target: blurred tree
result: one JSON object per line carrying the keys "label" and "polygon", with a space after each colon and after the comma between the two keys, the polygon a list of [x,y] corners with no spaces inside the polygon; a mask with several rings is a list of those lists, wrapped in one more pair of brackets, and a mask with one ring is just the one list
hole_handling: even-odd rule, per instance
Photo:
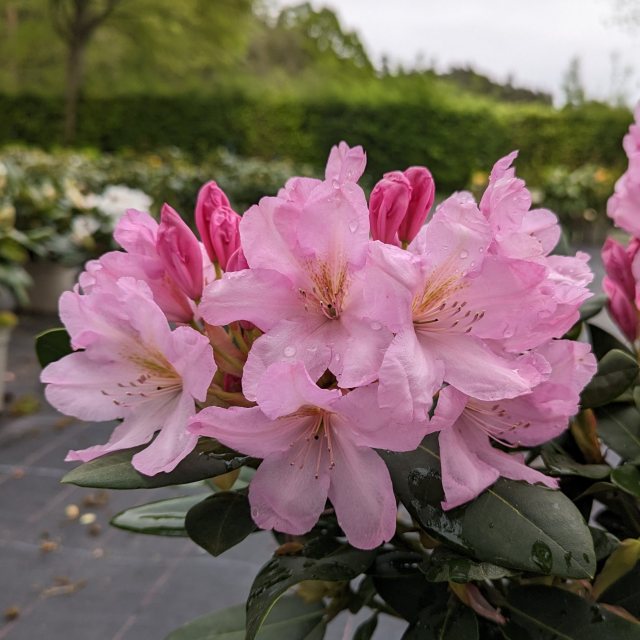
{"label": "blurred tree", "polygon": [[586,95],[582,79],[580,58],[574,57],[570,62],[567,70],[564,75],[561,87],[564,95],[566,105],[579,106],[585,103],[586,99]]}
{"label": "blurred tree", "polygon": [[283,8],[273,23],[266,19],[251,43],[247,64],[252,71],[262,74],[279,69],[290,75],[295,76],[309,70],[321,74],[342,74],[351,72],[359,75],[374,76],[374,68],[357,33],[343,28],[336,14],[328,8],[314,9],[308,1],[298,5]]}
{"label": "blurred tree", "polygon": [[73,142],[76,130],[78,101],[85,71],[85,64],[87,48],[95,33],[105,22],[123,0],[49,0],[49,4],[53,25],[57,33],[64,43],[66,51],[64,139],[68,143]]}

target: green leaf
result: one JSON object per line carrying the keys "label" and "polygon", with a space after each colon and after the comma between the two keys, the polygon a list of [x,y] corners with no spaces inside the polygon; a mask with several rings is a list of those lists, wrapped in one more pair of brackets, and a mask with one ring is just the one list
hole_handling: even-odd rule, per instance
{"label": "green leaf", "polygon": [[436,548],[428,560],[420,566],[428,581],[437,582],[453,582],[464,583],[472,581],[494,580],[517,575],[514,571],[491,563],[474,561],[467,557],[459,554],[443,546]]}
{"label": "green leaf", "polygon": [[638,364],[633,356],[618,349],[612,349],[598,363],[597,373],[581,393],[581,407],[586,408],[599,407],[614,400],[630,387],[637,378],[639,369]]}
{"label": "green leaf", "polygon": [[582,464],[575,461],[556,443],[551,442],[544,445],[541,450],[541,455],[546,467],[552,472],[557,475],[563,476],[568,475],[578,476],[597,480],[605,478],[609,476],[611,469],[607,464]]}
{"label": "green leaf", "polygon": [[416,450],[407,454],[381,452],[390,471],[396,493],[413,516],[429,533],[478,560],[513,569],[573,578],[592,578],[595,568],[595,559],[592,538],[582,516],[570,499],[561,492],[501,478],[496,483],[467,505],[445,512],[440,507],[441,488],[438,450],[432,437],[428,436]]}
{"label": "green leaf", "polygon": [[402,640],[479,640],[478,619],[474,612],[468,607],[452,598],[446,599],[440,598],[421,611],[417,620],[403,635]]}
{"label": "green leaf", "polygon": [[61,482],[83,487],[115,489],[119,490],[130,489],[150,488],[189,483],[220,475],[243,465],[248,461],[247,457],[226,459],[209,455],[216,445],[210,441],[202,440],[193,452],[178,464],[174,470],[168,473],[159,473],[153,476],[146,476],[135,470],[131,463],[132,457],[147,445],[110,453],[78,466],[63,477]]}
{"label": "green leaf", "polygon": [[185,527],[185,517],[188,511],[195,505],[211,495],[210,493],[199,494],[157,501],[122,511],[112,518],[110,523],[115,527],[138,533],[166,536],[188,536]]}
{"label": "green leaf", "polygon": [[191,539],[211,554],[217,556],[239,543],[256,530],[256,526],[251,517],[251,510],[248,499],[245,493],[233,492],[221,492],[210,496],[190,509],[186,516],[185,523],[186,531]]}
{"label": "green leaf", "polygon": [[605,530],[594,527],[589,527],[593,539],[596,558],[598,562],[608,557],[619,545],[620,541],[617,537]]}
{"label": "green leaf", "polygon": [[378,614],[376,613],[359,625],[354,634],[352,640],[370,640],[372,637],[377,627],[378,621]]}
{"label": "green leaf", "polygon": [[253,640],[256,636],[270,610],[282,595],[292,586],[306,580],[339,581],[352,579],[365,572],[375,558],[375,551],[362,551],[347,546],[343,546],[325,557],[313,558],[302,556],[275,556],[262,568],[253,583],[247,603],[247,631],[246,640]]}
{"label": "green leaf", "polygon": [[373,577],[374,584],[380,596],[393,609],[401,616],[410,622],[414,622],[422,609],[440,595],[447,590],[446,585],[430,583],[420,570],[420,564],[423,559],[422,555],[414,552],[406,551],[389,551],[378,556],[369,572]]}
{"label": "green leaf", "polygon": [[603,294],[598,294],[593,296],[583,303],[579,309],[580,317],[580,321],[584,322],[590,319],[599,313],[604,307],[607,301],[607,296]]}
{"label": "green leaf", "polygon": [[640,626],[612,614],[598,606],[564,589],[536,586],[517,587],[510,591],[503,605],[508,610],[511,620],[506,629],[508,637],[519,637],[543,640],[634,640],[640,639]]}
{"label": "green leaf", "polygon": [[612,405],[598,408],[596,411],[598,434],[607,446],[620,456],[624,460],[640,460],[640,412],[634,405]]}
{"label": "green leaf", "polygon": [[589,323],[587,325],[589,329],[593,351],[599,361],[601,359],[610,351],[616,349],[632,355],[632,353],[627,345],[622,342],[617,338],[607,331],[596,325]]}
{"label": "green leaf", "polygon": [[[298,596],[287,596],[280,599],[272,609],[257,636],[257,640],[320,640],[325,636],[326,624],[323,619],[325,611],[321,603],[306,603]],[[237,605],[232,607],[198,618],[170,634],[165,640],[245,640],[245,605]]]}
{"label": "green leaf", "polygon": [[58,360],[73,352],[70,342],[70,337],[65,328],[53,328],[37,335],[35,339],[35,349],[40,365],[44,368],[49,364]]}
{"label": "green leaf", "polygon": [[634,464],[623,464],[623,465],[615,469],[611,472],[611,482],[626,492],[636,497],[640,497],[640,470]]}

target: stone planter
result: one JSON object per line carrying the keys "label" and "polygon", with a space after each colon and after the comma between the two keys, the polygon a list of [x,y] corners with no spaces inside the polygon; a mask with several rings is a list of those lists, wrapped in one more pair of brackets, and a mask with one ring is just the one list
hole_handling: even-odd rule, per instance
{"label": "stone planter", "polygon": [[0,411],[4,410],[5,383],[5,379],[7,370],[8,354],[9,343],[11,332],[13,328],[12,326],[4,326],[0,325]]}
{"label": "stone planter", "polygon": [[64,266],[57,263],[46,261],[35,261],[26,265],[26,269],[33,281],[33,285],[29,289],[29,302],[25,309],[34,313],[53,314],[58,313],[58,300],[62,293],[73,288],[78,274],[78,268]]}

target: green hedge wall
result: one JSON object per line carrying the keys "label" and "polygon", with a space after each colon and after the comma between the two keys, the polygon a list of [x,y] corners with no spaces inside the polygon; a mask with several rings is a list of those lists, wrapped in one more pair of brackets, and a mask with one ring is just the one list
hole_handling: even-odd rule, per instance
{"label": "green hedge wall", "polygon": [[[625,162],[620,142],[632,118],[628,110],[592,105],[559,111],[544,107],[498,106],[492,109],[485,104],[457,104],[413,99],[380,102],[324,100],[266,99],[238,93],[222,93],[214,97],[190,96],[137,96],[85,100],[80,104],[77,144],[112,151],[128,148],[144,151],[174,145],[198,158],[221,145],[240,155],[267,159],[286,158],[321,168],[331,145],[344,138],[351,144],[362,144],[368,152],[370,181],[376,179],[382,172],[419,163],[430,167],[443,190],[465,188],[473,171],[488,171],[496,158],[517,147],[521,152],[520,173],[532,179],[548,165],[564,165],[572,169],[591,162],[622,171]],[[0,96],[0,145],[17,141],[49,148],[62,144],[62,100],[30,96]]]}

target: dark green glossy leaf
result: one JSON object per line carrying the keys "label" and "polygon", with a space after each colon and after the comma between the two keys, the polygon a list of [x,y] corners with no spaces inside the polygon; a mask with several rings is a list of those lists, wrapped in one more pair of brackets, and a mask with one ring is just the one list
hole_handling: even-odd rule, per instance
{"label": "dark green glossy leaf", "polygon": [[440,506],[439,455],[432,438],[428,436],[415,451],[408,454],[381,453],[390,470],[396,493],[415,518],[428,532],[482,562],[487,562],[513,569],[573,578],[591,578],[596,566],[592,538],[582,516],[573,503],[563,493],[536,486],[504,479],[500,479],[473,501],[459,508],[444,512]]}
{"label": "dark green glossy leaf", "polygon": [[111,519],[111,524],[116,527],[138,533],[167,536],[188,536],[185,527],[185,518],[188,511],[195,505],[211,495],[210,493],[201,493],[195,495],[185,496],[153,502],[126,510],[119,513]]}
{"label": "dark green glossy leaf", "polygon": [[239,543],[257,529],[251,517],[251,508],[246,493],[230,492],[221,492],[210,496],[190,509],[186,515],[185,526],[187,533],[192,540],[211,554],[217,556]]}
{"label": "dark green glossy leaf", "polygon": [[622,342],[616,337],[607,331],[596,325],[589,323],[587,325],[589,329],[593,351],[598,360],[602,359],[607,353],[614,349],[620,350],[631,355],[632,354],[627,345]]}
{"label": "dark green glossy leaf", "polygon": [[640,618],[640,562],[632,569],[611,585],[599,598],[600,602],[622,607],[634,616]]}
{"label": "dark green glossy leaf", "polygon": [[420,612],[418,619],[403,635],[402,640],[479,640],[479,634],[478,619],[474,612],[466,606],[451,597],[447,600],[440,598]]}
{"label": "dark green glossy leaf", "polygon": [[[326,626],[323,617],[325,611],[321,603],[306,603],[297,596],[287,596],[280,599],[272,609],[257,636],[257,640],[320,640],[324,637]],[[245,640],[245,605],[237,605],[196,619],[170,634],[165,640]]]}
{"label": "dark green glossy leaf", "polygon": [[428,581],[420,570],[420,564],[423,559],[422,555],[414,552],[397,550],[387,552],[379,555],[370,570],[376,589],[385,602],[401,616],[410,622],[414,622],[422,609],[439,595],[447,591],[446,585],[433,584]]}
{"label": "dark green glossy leaf", "polygon": [[624,460],[640,460],[640,411],[633,405],[616,405],[604,406],[596,410],[598,434],[607,446],[617,453]]}
{"label": "dark green glossy leaf", "polygon": [[471,581],[494,580],[515,575],[514,571],[491,563],[474,561],[445,547],[441,546],[436,548],[428,560],[421,565],[421,569],[429,581],[436,582],[451,582],[465,583]]}
{"label": "dark green glossy leaf", "polygon": [[596,558],[598,562],[605,559],[619,546],[620,542],[618,538],[605,530],[593,527],[589,527],[593,539]]}
{"label": "dark green glossy leaf", "polygon": [[292,586],[306,580],[340,581],[352,579],[365,572],[375,558],[375,552],[358,550],[347,546],[343,546],[325,557],[313,558],[302,556],[275,556],[262,568],[253,583],[247,603],[247,631],[246,640],[253,640],[270,610],[282,595]]}
{"label": "dark green glossy leaf", "polygon": [[145,446],[110,453],[78,466],[63,477],[62,482],[84,487],[114,489],[131,489],[150,488],[189,483],[220,475],[239,467],[248,461],[247,457],[226,459],[209,455],[210,451],[214,450],[215,444],[210,441],[202,440],[195,450],[179,463],[173,471],[149,476],[144,475],[135,470],[131,463],[131,458]]}
{"label": "dark green glossy leaf", "polygon": [[575,461],[555,443],[551,442],[543,446],[541,450],[541,455],[546,467],[554,474],[562,476],[567,475],[578,476],[596,480],[608,477],[611,469],[607,464],[582,464]]}
{"label": "dark green glossy leaf", "polygon": [[352,640],[370,640],[372,637],[377,627],[378,621],[378,614],[376,613],[368,619],[359,625],[354,634]]}
{"label": "dark green glossy leaf", "polygon": [[43,368],[49,364],[58,360],[73,352],[70,342],[70,337],[65,328],[53,328],[38,335],[35,339],[35,348],[39,363]]}
{"label": "dark green glossy leaf", "polygon": [[581,407],[586,408],[594,408],[612,402],[632,385],[638,376],[639,367],[634,357],[627,353],[618,349],[612,349],[598,363],[597,373],[581,393]]}
{"label": "dark green glossy leaf", "polygon": [[613,484],[630,494],[636,497],[640,497],[640,471],[637,466],[630,464],[625,464],[611,471],[611,480]]}
{"label": "dark green glossy leaf", "polygon": [[604,609],[568,591],[558,588],[539,586],[515,587],[510,591],[504,604],[505,612],[509,612],[510,622],[506,629],[508,637],[537,640],[640,640],[640,626],[611,614]]}
{"label": "dark green glossy leaf", "polygon": [[579,309],[580,317],[580,321],[584,322],[590,319],[599,313],[604,307],[607,301],[607,296],[603,294],[598,294],[593,296],[583,303]]}

